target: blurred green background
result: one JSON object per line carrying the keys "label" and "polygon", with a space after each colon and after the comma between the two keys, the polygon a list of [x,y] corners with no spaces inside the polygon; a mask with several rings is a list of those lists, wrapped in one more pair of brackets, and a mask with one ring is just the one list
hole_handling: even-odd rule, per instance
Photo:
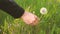
{"label": "blurred green background", "polygon": [[[31,26],[26,24],[21,20],[23,19],[15,19],[11,16],[1,10],[0,11],[0,34],[60,34],[60,0],[15,0],[16,3],[23,8],[28,11],[32,13],[33,13],[38,16],[40,20],[38,25],[34,26]],[[48,14],[44,15],[43,16],[40,12],[40,9],[43,7],[47,8],[48,12]]]}

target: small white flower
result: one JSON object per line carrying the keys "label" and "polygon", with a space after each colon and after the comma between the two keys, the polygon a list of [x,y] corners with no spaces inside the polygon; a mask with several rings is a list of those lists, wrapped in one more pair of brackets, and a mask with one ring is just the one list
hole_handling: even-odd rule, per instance
{"label": "small white flower", "polygon": [[44,15],[45,14],[47,14],[47,9],[43,7],[40,9],[40,13]]}
{"label": "small white flower", "polygon": [[35,14],[35,11],[33,11],[33,14]]}

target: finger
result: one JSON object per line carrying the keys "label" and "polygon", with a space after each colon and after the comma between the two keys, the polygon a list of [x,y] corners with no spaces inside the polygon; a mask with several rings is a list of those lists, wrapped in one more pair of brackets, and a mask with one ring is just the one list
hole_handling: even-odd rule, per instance
{"label": "finger", "polygon": [[35,18],[35,20],[33,24],[35,25],[38,24],[38,18]]}
{"label": "finger", "polygon": [[38,21],[38,18],[34,18],[36,19],[30,24],[33,25],[37,25]]}

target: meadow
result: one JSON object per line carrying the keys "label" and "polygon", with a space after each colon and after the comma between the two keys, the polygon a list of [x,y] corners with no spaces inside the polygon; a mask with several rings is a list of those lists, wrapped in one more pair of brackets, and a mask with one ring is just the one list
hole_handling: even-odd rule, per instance
{"label": "meadow", "polygon": [[[27,11],[33,13],[38,16],[40,20],[38,25],[34,26],[29,25],[25,24],[21,18],[19,19],[15,19],[11,16],[8,14],[4,12],[2,11],[4,10],[0,10],[0,34],[60,34],[60,0],[15,0],[16,3]],[[43,7],[47,8],[48,12],[47,14],[43,15],[40,13],[40,9]]]}

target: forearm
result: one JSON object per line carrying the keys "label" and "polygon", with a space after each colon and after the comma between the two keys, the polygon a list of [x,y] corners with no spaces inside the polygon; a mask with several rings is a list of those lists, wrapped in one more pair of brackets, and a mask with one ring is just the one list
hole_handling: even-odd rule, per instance
{"label": "forearm", "polygon": [[7,0],[0,0],[1,1],[0,4],[0,9],[4,10],[5,12],[9,14],[15,18],[18,18],[22,16],[24,12],[24,9],[16,4],[15,2]]}

